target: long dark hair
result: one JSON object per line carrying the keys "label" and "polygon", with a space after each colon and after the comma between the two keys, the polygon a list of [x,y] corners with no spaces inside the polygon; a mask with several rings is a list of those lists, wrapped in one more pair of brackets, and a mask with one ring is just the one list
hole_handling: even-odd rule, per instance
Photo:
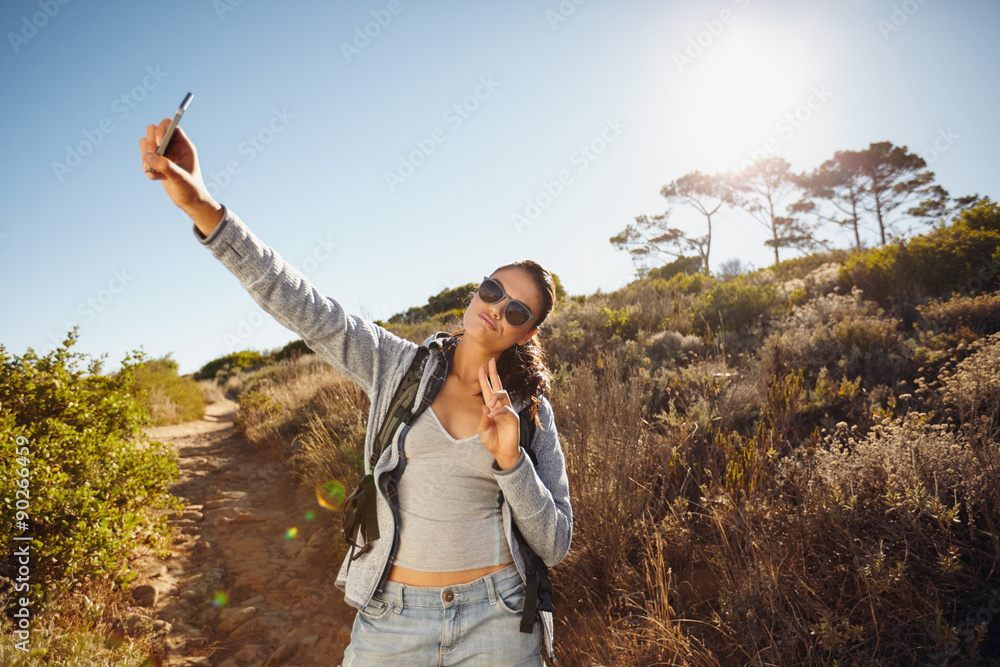
{"label": "long dark hair", "polygon": [[[544,361],[544,352],[539,337],[540,330],[525,344],[515,344],[501,353],[497,360],[497,371],[505,390],[511,395],[530,405],[529,416],[537,423],[537,413],[540,397],[549,385],[550,373]],[[542,307],[530,327],[539,329],[544,321],[555,305],[556,293],[554,281],[549,271],[533,260],[522,260],[496,268],[495,272],[511,268],[521,269],[530,275],[542,298]],[[458,335],[465,333],[463,329],[451,334]]]}

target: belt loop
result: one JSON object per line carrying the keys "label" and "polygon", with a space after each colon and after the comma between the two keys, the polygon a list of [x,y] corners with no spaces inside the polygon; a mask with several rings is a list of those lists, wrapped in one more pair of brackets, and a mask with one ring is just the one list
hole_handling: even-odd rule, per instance
{"label": "belt loop", "polygon": [[486,584],[488,593],[489,602],[491,605],[495,605],[497,601],[498,597],[496,591],[494,580],[494,575],[490,574],[485,577]]}
{"label": "belt loop", "polygon": [[405,586],[401,584],[396,586],[393,592],[392,601],[395,605],[397,609],[401,611],[403,607],[403,603]]}

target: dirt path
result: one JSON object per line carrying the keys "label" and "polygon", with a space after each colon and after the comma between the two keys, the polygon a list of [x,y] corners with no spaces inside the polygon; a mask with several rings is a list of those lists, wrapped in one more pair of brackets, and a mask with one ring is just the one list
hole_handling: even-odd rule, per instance
{"label": "dirt path", "polygon": [[318,507],[314,495],[300,488],[283,462],[254,451],[232,427],[236,404],[227,400],[208,405],[206,417],[194,423],[144,429],[152,440],[171,444],[179,454],[180,477],[170,490],[187,506],[183,512],[172,516],[175,536],[170,557],[164,560],[149,553],[133,563],[143,575],[135,584],[134,594],[146,614],[171,624],[167,642],[170,651],[166,666],[215,665],[226,667],[318,666],[339,665],[355,614],[333,584],[339,564],[333,556],[335,541],[341,539],[334,514]]}

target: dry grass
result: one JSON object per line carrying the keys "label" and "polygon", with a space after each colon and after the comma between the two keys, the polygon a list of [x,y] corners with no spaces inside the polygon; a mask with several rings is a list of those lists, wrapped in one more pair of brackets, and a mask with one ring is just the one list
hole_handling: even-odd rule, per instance
{"label": "dry grass", "polygon": [[273,366],[229,379],[242,390],[236,424],[249,441],[268,450],[275,457],[290,457],[294,474],[309,487],[332,480],[339,481],[349,489],[355,484],[363,467],[362,457],[369,402],[363,390],[315,355],[304,355],[293,361],[287,360]]}
{"label": "dry grass", "polygon": [[[22,640],[14,632],[16,628],[10,620],[0,614],[0,663],[6,667],[28,667],[55,665],[62,667],[146,667],[164,659],[166,655],[165,640],[169,631],[169,626],[152,627],[156,619],[143,615],[143,610],[131,606],[130,591],[114,587],[106,580],[97,580],[86,583],[40,615],[36,608],[25,652],[16,645]],[[131,619],[131,623],[123,623],[120,619]]]}
{"label": "dry grass", "polygon": [[223,390],[215,380],[202,380],[197,382],[199,388],[202,396],[206,404],[211,404],[222,400],[226,397]]}
{"label": "dry grass", "polygon": [[[734,356],[687,333],[645,329],[654,319],[606,298],[561,309],[546,343],[561,363],[550,393],[566,458],[574,511],[574,541],[567,559],[552,571],[557,597],[557,653],[563,665],[886,665],[919,663],[929,656],[965,655],[969,665],[1000,650],[1000,646],[962,618],[990,605],[988,583],[1000,573],[1000,450],[996,374],[998,341],[988,337],[961,350],[936,382],[910,377],[905,355],[919,347],[919,333],[908,339],[901,324],[859,297],[828,295],[807,301],[771,326],[765,346]],[[312,356],[229,380],[241,388],[242,425],[251,440],[293,459],[297,476],[308,486],[335,479],[351,489],[360,470],[368,398],[353,384]],[[600,309],[641,318],[635,328]],[[919,397],[900,393],[909,385],[922,386]]]}

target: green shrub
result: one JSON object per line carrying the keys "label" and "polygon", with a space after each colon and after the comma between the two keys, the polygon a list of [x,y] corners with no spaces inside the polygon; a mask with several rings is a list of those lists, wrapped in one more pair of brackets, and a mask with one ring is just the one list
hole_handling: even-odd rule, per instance
{"label": "green shrub", "polygon": [[816,382],[822,369],[827,369],[829,381],[860,379],[863,387],[869,390],[881,384],[893,385],[898,379],[910,377],[909,349],[902,334],[900,320],[884,313],[875,302],[863,299],[859,290],[852,295],[831,295],[813,300],[795,308],[776,322],[760,353],[761,367],[768,369],[768,373],[783,372],[788,368],[803,370],[809,384]]}
{"label": "green shrub", "polygon": [[479,287],[479,283],[470,283],[457,287],[444,289],[436,295],[429,297],[428,303],[422,306],[412,307],[403,313],[394,314],[387,322],[392,325],[409,324],[419,324],[437,315],[455,310],[464,311],[471,300],[472,296]]}
{"label": "green shrub", "polygon": [[293,359],[301,355],[315,354],[301,338],[288,343],[277,353],[273,357],[274,362],[280,362],[286,359]]}
{"label": "green shrub", "polygon": [[782,303],[773,285],[754,286],[738,278],[730,282],[717,284],[701,296],[694,306],[691,315],[695,331],[702,334],[712,331],[727,331],[744,332],[776,312]]}
{"label": "green shrub", "polygon": [[[91,361],[84,371],[75,367],[85,356],[68,351],[78,338],[75,327],[60,347],[40,358],[31,349],[21,357],[10,357],[0,345],[0,429],[4,434],[0,451],[0,542],[10,546],[18,521],[27,521],[31,544],[30,597],[34,606],[56,597],[77,582],[96,577],[117,577],[122,584],[132,579],[123,561],[145,536],[154,545],[170,533],[165,517],[151,518],[149,509],[180,505],[167,491],[178,472],[172,451],[160,443],[144,441],[141,429],[151,418],[132,393],[135,369],[142,352],[131,352],[122,363],[122,371],[110,377],[99,374],[101,361]],[[27,479],[27,488],[19,488],[16,480]]]}
{"label": "green shrub", "polygon": [[234,426],[246,436],[254,429],[261,426],[285,410],[280,403],[276,401],[265,385],[246,392],[239,396],[237,412],[234,421]]}
{"label": "green shrub", "polygon": [[637,319],[634,315],[642,311],[634,307],[628,307],[617,310],[613,310],[606,307],[602,307],[598,309],[604,319],[602,325],[609,334],[614,334],[626,340],[634,340],[638,334],[639,328]]}
{"label": "green shrub", "polygon": [[195,380],[210,379],[224,380],[241,371],[248,370],[272,363],[272,360],[265,356],[261,352],[253,350],[245,350],[227,355],[208,362],[195,375]]}
{"label": "green shrub", "polygon": [[148,361],[137,366],[132,373],[136,394],[157,424],[172,424],[199,419],[205,414],[205,404],[201,390],[195,381],[189,377],[179,377],[177,373],[177,363],[168,354],[162,358]]}
{"label": "green shrub", "polygon": [[651,269],[646,273],[645,277],[649,279],[661,279],[668,280],[680,275],[688,274],[690,275],[699,274],[705,264],[700,257],[686,257],[682,256],[663,266]]}
{"label": "green shrub", "polygon": [[973,297],[960,296],[944,301],[936,299],[925,305],[917,307],[926,330],[935,333],[941,333],[965,330],[979,336],[986,336],[1000,331],[1000,292],[996,293],[984,294]]}
{"label": "green shrub", "polygon": [[969,294],[995,290],[1000,283],[1000,207],[986,198],[975,206],[960,213],[950,226],[939,228],[901,243],[856,254],[849,258],[841,272],[840,281],[843,289],[858,287],[869,297],[886,306],[892,305],[905,310],[934,297],[947,298],[954,292]]}

